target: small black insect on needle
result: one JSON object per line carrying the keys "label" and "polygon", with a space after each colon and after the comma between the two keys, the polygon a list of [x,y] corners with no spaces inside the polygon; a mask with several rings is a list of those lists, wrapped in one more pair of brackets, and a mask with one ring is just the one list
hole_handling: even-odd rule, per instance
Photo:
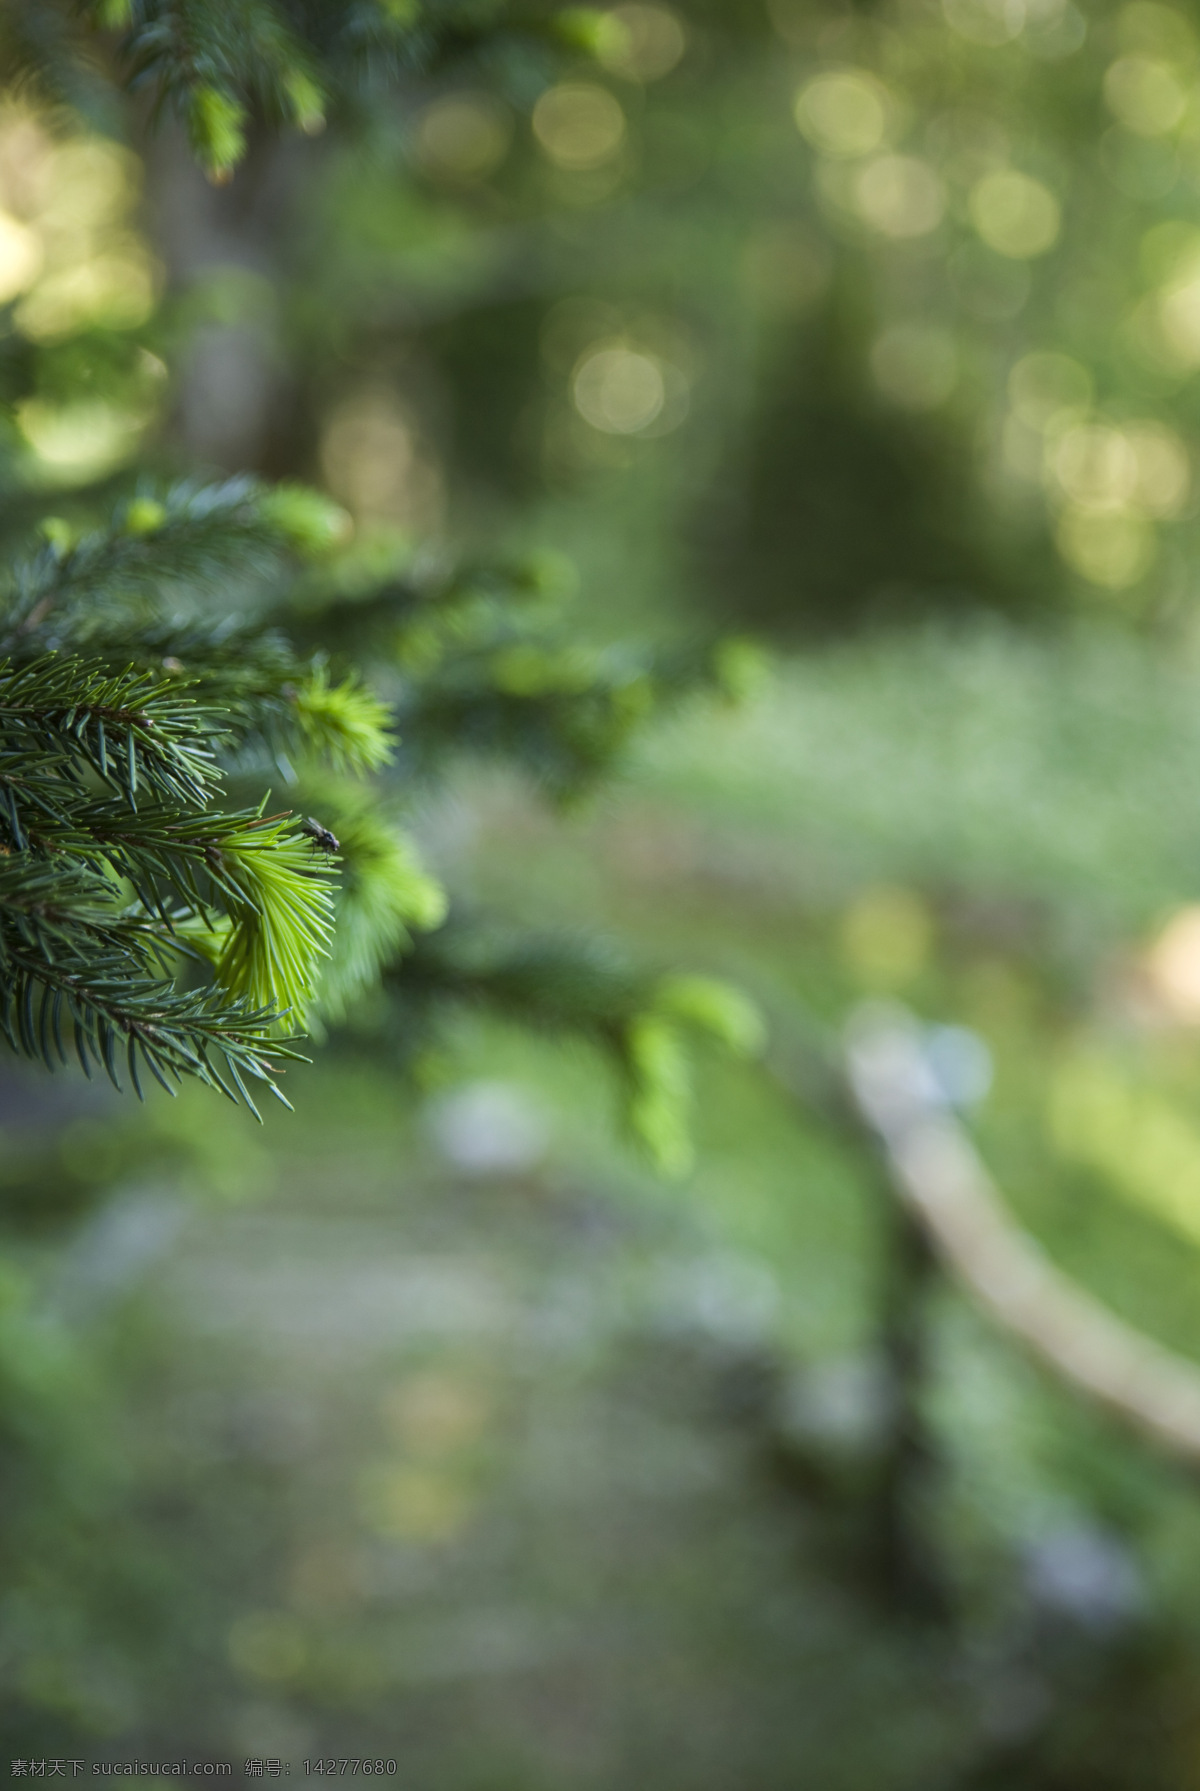
{"label": "small black insect on needle", "polygon": [[314,848],[329,854],[337,853],[340,849],[340,843],[336,836],[312,817],[308,817],[300,822],[300,830],[309,837]]}

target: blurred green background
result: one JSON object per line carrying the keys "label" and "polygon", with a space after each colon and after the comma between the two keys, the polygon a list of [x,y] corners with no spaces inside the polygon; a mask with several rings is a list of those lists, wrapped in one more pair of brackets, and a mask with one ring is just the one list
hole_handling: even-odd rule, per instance
{"label": "blurred green background", "polygon": [[[0,108],[0,449],[6,542],[50,503],[73,523],[152,472],[247,470],[324,485],[354,519],[341,571],[536,551],[558,570],[582,642],[640,636],[686,648],[725,634],[741,702],[696,697],[643,735],[618,782],[568,810],[467,752],[417,804],[429,864],[500,920],[601,934],[651,964],[730,977],[762,1003],[773,1038],[765,1063],[702,1069],[694,1173],[658,1181],[621,1136],[618,1092],[597,1059],[465,1011],[412,1061],[366,1004],[293,1080],[297,1112],[257,1127],[200,1089],[137,1110],[100,1090],[4,1065],[0,1087],[3,1734],[14,1760],[232,1759],[235,1779],[333,1757],[392,1761],[413,1791],[894,1791],[1191,1791],[1200,1785],[1200,1504],[1194,1465],[1152,1450],[1034,1364],[945,1275],[928,1271],[906,1310],[922,1341],[904,1388],[920,1446],[896,1466],[894,1291],[906,1246],[878,1160],[812,1075],[863,1001],[903,1001],[972,1067],[968,1122],[1018,1224],[1111,1311],[1200,1365],[1200,28],[1184,7],[1057,0],[640,1],[574,17],[571,50],[485,48],[308,138],[261,138],[230,186],[207,186],[170,124],[8,92]],[[883,1484],[898,1471],[905,1543],[923,1559],[923,1591],[898,1577]]]}

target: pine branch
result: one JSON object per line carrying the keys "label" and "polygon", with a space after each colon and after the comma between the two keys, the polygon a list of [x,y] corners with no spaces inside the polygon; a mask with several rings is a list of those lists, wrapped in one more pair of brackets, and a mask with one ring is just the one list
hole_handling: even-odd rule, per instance
{"label": "pine branch", "polygon": [[69,8],[52,0],[8,0],[0,10],[0,77],[10,89],[31,88],[44,103],[70,106],[85,116],[103,111],[112,94],[101,78],[93,58],[82,53]]}
{"label": "pine branch", "polygon": [[[201,742],[217,718],[193,699],[138,671],[111,674],[103,664],[53,654],[19,669],[0,661],[0,797],[4,802],[3,817],[18,850],[25,844],[20,792],[42,812],[58,813],[87,771],[136,810],[139,794],[178,805],[204,805],[217,784],[214,756]],[[48,775],[35,777],[38,754]],[[51,783],[56,782],[61,796],[52,795]]]}
{"label": "pine branch", "polygon": [[274,126],[291,125],[309,134],[322,130],[331,99],[346,103],[355,93],[393,89],[419,71],[427,73],[519,38],[526,46],[582,47],[575,21],[580,9],[516,5],[479,7],[473,0],[443,0],[437,5],[398,5],[392,0],[359,0],[353,5],[282,5],[270,0],[90,0],[84,11],[101,28],[121,32],[120,52],[130,87],[151,89],[156,111],[171,103],[186,122],[196,157],[214,180],[227,180],[244,154],[249,120],[256,115]]}
{"label": "pine branch", "polygon": [[[218,808],[221,762],[249,771],[273,754],[289,780],[315,762],[358,774],[378,772],[392,757],[390,709],[357,674],[332,676],[324,631],[355,643],[398,704],[407,772],[435,770],[461,748],[518,760],[558,795],[580,787],[609,766],[643,716],[709,674],[698,656],[580,645],[548,567],[472,566],[440,579],[396,578],[362,602],[330,587],[319,639],[293,645],[288,634],[314,622],[295,613],[294,559],[330,546],[343,518],[315,493],[236,480],[136,492],[104,527],[71,541],[66,524],[15,568],[0,591],[0,1026],[13,1048],[64,1061],[64,1024],[85,1070],[99,1063],[116,1082],[120,1051],[139,1095],[142,1069],[165,1083],[194,1074],[251,1105],[245,1078],[268,1080],[287,1048],[267,1044],[287,1014],[303,1022],[316,995],[333,1018],[408,951],[402,1000],[479,1001],[528,1025],[587,1038],[610,1054],[625,1081],[631,1124],[661,1166],[678,1169],[686,1159],[687,1038],[703,1034],[746,1042],[734,999],[717,985],[651,976],[580,942],[446,938],[413,947],[413,930],[437,927],[445,901],[401,832],[347,799],[334,805],[345,858],[334,927],[332,834],[306,835],[296,815]],[[446,0],[414,10],[387,0],[80,0],[75,13],[124,37],[119,52],[132,82],[183,113],[201,162],[223,179],[242,155],[249,120],[317,129],[329,98],[501,42],[510,31],[547,44],[580,28],[548,0]],[[38,51],[35,7],[14,0],[15,26],[0,20],[0,55],[21,38],[31,65],[78,54],[63,7],[48,0]],[[170,977],[183,953],[210,965],[215,987],[180,991]]]}
{"label": "pine branch", "polygon": [[[10,1003],[4,1030],[14,1047],[30,1049],[33,1033],[22,1019],[37,987],[64,999],[112,1073],[113,1028],[124,1028],[131,1076],[136,1080],[139,1051],[155,1075],[164,1067],[225,1085],[202,1047],[208,1037],[243,1099],[242,1074],[259,1075],[253,1050],[238,1043],[243,1020],[255,1036],[277,1028],[284,1014],[303,1018],[332,929],[331,871],[290,814],[264,815],[264,805],[230,815],[207,807],[219,783],[209,740],[220,729],[221,713],[197,702],[193,692],[137,671],[111,673],[101,664],[53,654],[18,669],[0,666],[0,1001]],[[210,957],[218,988],[204,995],[176,994],[162,973],[182,953]],[[122,905],[122,885],[138,893],[136,906]],[[222,1015],[235,1027],[226,1050]],[[37,1048],[46,1056],[44,1027]]]}
{"label": "pine branch", "polygon": [[86,1075],[97,1065],[120,1087],[119,1064],[124,1066],[140,1099],[142,1068],[171,1092],[184,1075],[196,1077],[256,1111],[246,1080],[265,1082],[280,1100],[284,1098],[273,1081],[278,1061],[298,1058],[294,1048],[270,1035],[279,1031],[279,1004],[260,1005],[222,990],[178,991],[164,970],[189,944],[175,916],[154,917],[140,907],[118,908],[112,881],[75,860],[22,853],[0,857],[0,1029],[13,1051],[40,1057],[50,1067],[69,1061],[68,1038]]}
{"label": "pine branch", "polygon": [[701,687],[735,697],[752,678],[759,657],[748,643],[701,641],[680,646],[590,645],[580,638],[566,603],[572,584],[559,563],[535,559],[529,562],[467,565],[443,577],[395,579],[340,605],[331,591],[320,608],[293,622],[296,632],[332,636],[359,657],[386,663],[396,687],[401,764],[412,775],[439,770],[448,753],[465,751],[517,761],[555,796],[565,797],[591,784],[612,766],[644,721]]}
{"label": "pine branch", "polygon": [[12,949],[35,953],[45,963],[89,964],[97,952],[124,952],[135,969],[162,969],[179,950],[173,915],[153,916],[141,905],[121,907],[112,880],[86,864],[65,856],[37,857],[26,854],[0,855],[0,976],[6,971]]}
{"label": "pine branch", "polygon": [[[50,822],[29,835],[32,848],[61,856],[72,855],[94,871],[105,867],[134,887],[145,914],[154,915],[168,932],[177,931],[181,921],[194,917],[208,933],[215,933],[223,915],[230,924],[220,930],[221,949],[215,958],[217,981],[233,993],[302,1018],[316,982],[319,959],[327,954],[332,925],[331,862],[313,847],[290,812],[266,817],[260,807],[231,814],[210,811],[198,814],[160,808],[135,812],[117,803],[82,804],[64,823]],[[170,897],[183,901],[182,916],[167,904]],[[194,947],[200,943],[194,930],[186,937]]]}
{"label": "pine branch", "polygon": [[320,979],[318,1010],[323,1020],[340,1021],[354,1000],[377,985],[381,972],[411,948],[413,932],[435,930],[445,920],[447,904],[444,890],[422,867],[410,836],[369,809],[359,795],[326,787],[319,805],[321,815],[334,829],[340,844],[341,884],[336,897],[336,919],[329,960]]}
{"label": "pine branch", "polygon": [[223,987],[265,1009],[270,1005],[303,1021],[318,978],[319,960],[327,957],[334,924],[327,858],[300,831],[292,815],[259,819],[222,837],[217,846],[221,878],[238,893],[229,903],[232,925],[216,965],[216,978]]}
{"label": "pine branch", "polygon": [[89,636],[89,654],[105,664],[130,661],[164,688],[173,688],[195,704],[197,716],[208,718],[213,748],[234,762],[245,763],[257,756],[279,761],[281,755],[323,760],[335,769],[361,775],[381,769],[392,760],[391,711],[353,671],[333,682],[324,656],[300,657],[277,629],[223,622],[206,627],[159,625],[139,631]]}
{"label": "pine branch", "polygon": [[692,1046],[706,1038],[741,1056],[757,1054],[764,1038],[757,1010],[738,990],[713,978],[656,974],[637,969],[600,941],[578,936],[522,936],[459,922],[418,941],[411,956],[386,978],[402,1011],[406,1001],[430,1011],[442,1004],[478,1006],[555,1037],[579,1037],[602,1051],[616,1069],[624,1087],[626,1119],[631,1133],[660,1172],[677,1177],[691,1165]]}
{"label": "pine branch", "polygon": [[341,512],[317,494],[286,487],[271,489],[246,476],[211,485],[183,481],[160,497],[144,492],[121,507],[109,528],[91,532],[67,547],[51,541],[14,568],[6,595],[0,596],[0,653],[22,660],[63,646],[87,647],[94,638],[149,627],[162,618],[166,603],[233,587],[245,596],[281,574],[289,557],[328,545],[341,525]]}
{"label": "pine branch", "polygon": [[589,648],[557,636],[513,631],[507,640],[451,647],[427,673],[410,678],[402,688],[395,714],[406,758],[414,770],[428,771],[450,750],[465,750],[485,756],[507,758],[523,766],[555,797],[567,797],[591,785],[614,766],[641,725],[700,688],[725,687],[721,664],[710,648],[666,651],[634,647]]}
{"label": "pine branch", "polygon": [[278,1060],[303,1060],[290,1044],[269,1038],[279,1022],[275,1008],[259,1009],[202,991],[179,993],[170,982],[131,975],[128,955],[122,950],[94,954],[86,969],[51,963],[19,948],[10,949],[0,990],[0,1031],[15,1052],[44,1060],[48,1068],[69,1062],[65,1028],[69,1026],[78,1063],[90,1079],[94,1064],[121,1090],[118,1061],[124,1064],[137,1097],[144,1098],[139,1062],[171,1095],[186,1074],[222,1091],[236,1104],[242,1102],[260,1118],[246,1081],[260,1081],[285,1105],[289,1105],[273,1079],[279,1073]]}

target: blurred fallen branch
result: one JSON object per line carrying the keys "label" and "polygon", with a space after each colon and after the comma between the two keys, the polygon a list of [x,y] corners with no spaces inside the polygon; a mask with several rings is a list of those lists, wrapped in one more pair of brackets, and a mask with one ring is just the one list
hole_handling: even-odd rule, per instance
{"label": "blurred fallen branch", "polygon": [[926,1055],[916,1021],[901,1008],[864,1009],[851,1026],[845,1053],[846,1081],[856,1109],[880,1149],[891,1186],[926,1234],[939,1257],[974,1298],[1058,1376],[1179,1456],[1200,1463],[1200,1369],[1118,1318],[1048,1260],[1038,1244],[1013,1221],[966,1131],[948,1104]]}

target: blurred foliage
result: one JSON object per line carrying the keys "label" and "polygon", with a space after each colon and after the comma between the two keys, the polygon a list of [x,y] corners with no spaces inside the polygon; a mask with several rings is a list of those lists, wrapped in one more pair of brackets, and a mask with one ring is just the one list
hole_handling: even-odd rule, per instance
{"label": "blurred foliage", "polygon": [[[217,682],[244,730],[227,762],[230,804],[251,809],[269,780],[342,842],[337,927],[320,999],[321,1069],[296,1069],[303,1109],[266,1127],[187,1094],[136,1116],[98,1090],[24,1079],[0,1088],[0,1186],[13,1279],[0,1327],[12,1518],[0,1619],[12,1752],[391,1753],[429,1791],[538,1784],[1190,1791],[1198,1781],[1200,1524],[1193,1481],[1035,1371],[935,1274],[921,1296],[920,1462],[904,1520],[931,1546],[943,1617],[919,1621],[886,1573],[896,1232],[875,1166],[832,1096],[843,1022],[862,1000],[913,1007],[1015,1215],[1054,1261],[1151,1337],[1198,1358],[1200,936],[1194,599],[1200,42],[1190,13],[1146,0],[883,0],[877,5],[632,2],[602,9],[220,8],[200,73],[180,66],[168,29],[189,7],[11,8],[2,47],[12,69],[35,28],[62,51],[57,87],[15,86],[0,113],[3,540],[67,566],[82,543],[124,542],[117,599],[139,604],[171,504],[247,472],[261,513],[305,560],[277,574],[248,542],[213,587],[179,576],[164,593],[186,649],[148,637],[145,653]],[[658,1185],[613,1141],[597,1046],[615,1070],[629,1126],[683,1190]],[[735,1057],[760,1043],[735,985],[766,1015],[770,1072]],[[368,749],[383,705],[397,726],[391,763]]]}
{"label": "blurred foliage", "polygon": [[[415,567],[405,542],[367,528],[338,554],[352,519],[296,482],[264,488],[243,476],[223,483],[118,481],[118,506],[96,475],[131,458],[146,427],[94,402],[84,361],[60,368],[59,409],[46,409],[54,356],[11,412],[35,461],[11,469],[18,526],[21,487],[77,489],[75,509],[41,522],[44,545],[14,566],[5,607],[5,647],[15,663],[7,705],[10,756],[1,1025],[14,1050],[67,1061],[61,1025],[73,1026],[81,1066],[94,1059],[115,1082],[118,1046],[140,1094],[139,1062],[162,1084],[192,1073],[252,1105],[246,1075],[279,1092],[262,1042],[270,1033],[342,1015],[410,942],[410,928],[440,924],[447,898],[419,865],[415,844],[352,784],[393,759],[388,728],[398,719],[406,742],[391,808],[462,748],[520,759],[560,797],[598,777],[659,700],[725,669],[722,656],[636,645],[589,646],[560,608],[570,582],[552,559]],[[155,270],[142,244],[118,233],[136,198],[132,157],[27,97],[53,86],[53,59],[39,39],[24,61],[18,41],[7,120],[15,214],[9,219],[11,338],[78,346],[97,322],[133,335],[154,322]],[[228,82],[251,65],[268,115],[285,92],[305,129],[319,121],[300,49],[268,6],[236,13],[200,6],[188,24],[152,7],[102,18],[129,27],[117,66],[182,101],[201,162],[223,180],[246,148]],[[647,1011],[617,1051],[636,1109],[633,1130],[664,1168],[686,1163],[683,1032]],[[323,808],[323,819],[266,813],[271,773]],[[75,228],[64,305],[54,311],[55,205]],[[175,988],[169,978],[180,953],[213,968],[211,992]],[[230,817],[211,812],[221,767],[235,774],[248,806]],[[89,775],[133,813],[140,783],[152,802],[134,821],[95,806]],[[284,549],[328,562],[299,589]],[[408,27],[381,12],[371,49]],[[345,873],[341,903],[330,904],[328,854]],[[139,364],[165,377],[165,366],[144,346]],[[127,688],[118,669],[133,661],[141,673]],[[307,656],[288,640],[296,630],[309,637]],[[130,725],[135,694],[148,719]],[[494,48],[503,26],[479,27]],[[317,46],[332,68],[339,46]],[[110,516],[88,528],[105,497]],[[126,303],[138,268],[140,299]]]}

